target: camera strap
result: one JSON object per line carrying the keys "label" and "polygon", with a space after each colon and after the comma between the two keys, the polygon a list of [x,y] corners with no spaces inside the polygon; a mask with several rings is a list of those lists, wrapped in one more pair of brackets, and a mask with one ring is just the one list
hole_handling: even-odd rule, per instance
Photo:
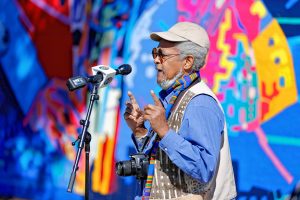
{"label": "camera strap", "polygon": [[151,136],[148,135],[146,136],[144,141],[140,149],[139,148],[139,152],[143,152],[146,146],[149,142],[150,138],[151,138],[152,134],[150,134]]}
{"label": "camera strap", "polygon": [[[171,98],[169,103],[166,108],[166,118],[168,119],[170,116],[173,109],[184,95],[183,94],[193,85],[200,81],[200,76],[199,72],[195,72],[185,76],[177,81],[175,83],[170,89],[170,91],[166,91],[169,93],[174,92],[174,94]],[[156,155],[159,145],[160,137],[157,135],[154,142],[153,146],[151,150],[149,166],[148,167],[148,174],[143,194],[142,200],[148,200],[150,197],[150,193],[151,191],[154,174],[155,163]]]}

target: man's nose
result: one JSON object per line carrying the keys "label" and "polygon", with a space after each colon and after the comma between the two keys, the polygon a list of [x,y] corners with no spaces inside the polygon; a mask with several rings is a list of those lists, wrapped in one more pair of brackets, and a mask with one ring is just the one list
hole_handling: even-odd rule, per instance
{"label": "man's nose", "polygon": [[156,56],[154,59],[154,63],[157,64],[161,64],[161,60],[160,60],[159,56]]}

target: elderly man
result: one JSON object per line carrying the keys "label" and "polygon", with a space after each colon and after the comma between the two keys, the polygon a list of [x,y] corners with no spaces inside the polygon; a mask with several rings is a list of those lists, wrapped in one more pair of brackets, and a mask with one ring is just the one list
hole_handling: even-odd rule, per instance
{"label": "elderly man", "polygon": [[[148,169],[148,177],[145,184],[142,184],[141,190],[136,199],[204,199],[227,200],[236,198],[236,191],[224,114],[221,105],[213,93],[200,78],[199,70],[204,66],[210,44],[206,31],[199,25],[188,22],[178,22],[166,32],[155,32],[150,35],[151,39],[159,42],[158,47],[153,49],[152,54],[157,72],[157,82],[162,89],[158,97],[151,91],[154,104],[150,104],[141,109],[132,93],[128,92],[130,100],[126,104],[126,109],[124,117],[128,125],[133,131],[133,139],[138,149],[146,140],[147,144],[144,152],[151,157]],[[143,123],[148,120],[151,126],[148,130]]]}

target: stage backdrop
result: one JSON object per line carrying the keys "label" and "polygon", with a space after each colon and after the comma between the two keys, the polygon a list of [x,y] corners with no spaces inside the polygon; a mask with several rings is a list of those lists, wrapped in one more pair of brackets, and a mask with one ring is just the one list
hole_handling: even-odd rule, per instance
{"label": "stage backdrop", "polygon": [[100,90],[100,99],[94,106],[89,130],[92,136],[90,165],[92,199],[132,199],[135,191],[135,177],[121,178],[116,176],[114,166],[117,161],[129,159],[129,155],[134,152],[129,130],[122,117],[128,89],[133,92],[141,106],[152,102],[149,90],[160,91],[155,82],[156,74],[150,50],[158,44],[148,39],[150,32],[166,30],[177,21],[191,21],[204,26],[210,35],[211,46],[206,66],[201,72],[202,77],[218,96],[226,114],[229,132],[229,138],[238,192],[238,199],[284,199],[290,195],[300,178],[300,107],[299,103],[300,69],[300,2],[296,0],[277,1],[267,0],[260,1],[244,0],[189,0],[102,0],[0,0],[0,178],[0,197],[15,197],[34,200],[71,199],[82,199],[84,192],[84,151],[82,154],[73,193],[66,192],[77,149],[71,145],[81,131],[79,120],[85,118],[90,86],[70,93],[65,84],[69,77],[81,75],[86,76],[91,75],[91,67],[100,64],[108,65],[115,68],[126,62],[133,67],[132,73],[126,77],[116,77],[109,86]]}

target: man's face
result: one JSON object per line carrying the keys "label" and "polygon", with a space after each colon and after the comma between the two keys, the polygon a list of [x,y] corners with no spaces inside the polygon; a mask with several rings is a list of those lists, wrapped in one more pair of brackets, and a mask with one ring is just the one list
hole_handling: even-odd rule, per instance
{"label": "man's face", "polygon": [[[180,59],[180,51],[175,47],[175,43],[173,43],[163,40],[161,40],[158,47],[154,50],[154,56],[157,56],[154,58],[154,62],[156,66],[157,72],[157,83],[162,86],[163,81],[164,82],[169,81],[175,78],[177,79],[176,75],[180,74],[181,77],[180,71],[181,72],[182,72],[182,68],[184,65],[185,59]],[[162,88],[165,89],[167,88]]]}

